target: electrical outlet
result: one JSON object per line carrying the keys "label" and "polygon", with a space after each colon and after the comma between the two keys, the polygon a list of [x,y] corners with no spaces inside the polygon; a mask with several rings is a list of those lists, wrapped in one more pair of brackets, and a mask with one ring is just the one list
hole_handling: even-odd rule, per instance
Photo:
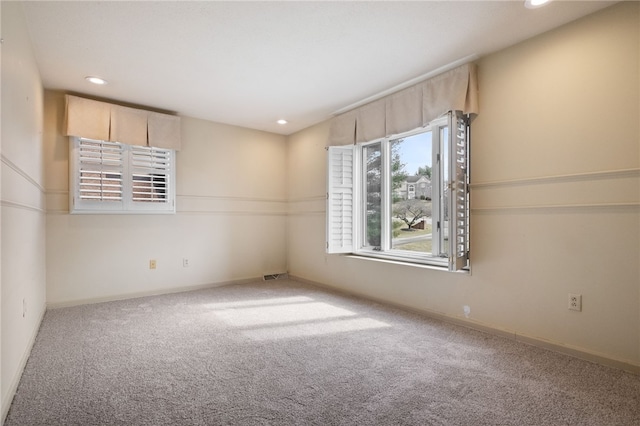
{"label": "electrical outlet", "polygon": [[27,309],[27,307],[26,298],[23,298],[23,315],[22,313],[23,318],[26,317]]}
{"label": "electrical outlet", "polygon": [[183,258],[183,267],[189,267],[189,259],[187,258]]}
{"label": "electrical outlet", "polygon": [[568,298],[568,309],[570,310],[581,311],[582,307],[582,295],[578,294],[573,294],[569,293]]}
{"label": "electrical outlet", "polygon": [[156,260],[153,259],[149,261],[149,269],[156,269],[157,263],[156,265]]}

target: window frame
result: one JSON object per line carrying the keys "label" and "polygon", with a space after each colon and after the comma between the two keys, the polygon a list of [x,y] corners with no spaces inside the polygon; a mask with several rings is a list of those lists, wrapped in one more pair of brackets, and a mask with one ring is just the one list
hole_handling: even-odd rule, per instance
{"label": "window frame", "polygon": [[[402,261],[440,266],[447,266],[447,256],[422,253],[392,248],[392,233],[391,224],[393,219],[392,206],[393,195],[391,165],[392,161],[391,145],[395,141],[431,132],[431,155],[433,160],[431,185],[439,192],[442,185],[442,170],[443,164],[441,152],[443,143],[441,130],[449,125],[447,116],[431,121],[427,126],[369,142],[355,145],[355,149],[358,153],[358,159],[361,163],[359,180],[361,188],[358,206],[360,210],[356,210],[356,221],[359,225],[354,254],[390,260]],[[381,144],[381,162],[382,168],[381,197],[382,201],[381,210],[381,247],[373,247],[367,244],[366,193],[367,180],[363,153],[366,147],[377,144]],[[443,222],[441,215],[440,202],[432,204],[432,252],[440,253],[442,236],[445,227],[436,225]],[[409,187],[416,185],[407,183],[407,200],[411,199]]]}
{"label": "window frame", "polygon": [[[447,268],[451,271],[470,270],[469,237],[469,158],[468,154],[470,134],[469,118],[460,112],[452,112],[433,121],[427,126],[399,134],[359,144],[339,147],[329,147],[329,161],[327,205],[327,253],[340,253],[380,259]],[[432,218],[432,254],[392,249],[392,234],[391,230],[393,189],[391,183],[391,143],[395,140],[424,133],[432,131],[432,173],[431,180]],[[331,158],[333,151],[352,151],[353,188],[351,202],[352,227],[351,234],[343,234],[342,239],[352,238],[352,243],[337,247],[331,238],[334,233],[335,217],[332,217],[336,200],[332,192],[332,184],[335,180]],[[367,184],[364,154],[366,148],[380,143],[382,176],[381,193],[381,239],[379,248],[367,245],[367,199],[366,192]],[[445,236],[450,237],[446,244],[446,252],[443,248]],[[449,129],[445,141],[444,127]],[[444,218],[445,208],[450,218]],[[349,213],[348,209],[341,214]],[[455,192],[455,198],[450,195]],[[462,209],[457,203],[462,203]]]}
{"label": "window frame", "polygon": [[[175,214],[175,150],[163,148],[141,146],[70,136],[69,177],[69,214]],[[104,144],[120,148],[122,155],[120,164],[105,164],[101,162],[96,162],[97,169],[106,170],[121,175],[121,197],[120,201],[83,199],[80,195],[81,188],[80,175],[83,168],[81,162],[81,145],[82,141]],[[166,182],[163,186],[164,193],[163,200],[150,202],[134,200],[134,191],[135,181],[141,182],[133,177],[136,176],[149,175],[150,181],[153,186],[152,176],[166,176]],[[147,152],[152,160],[144,161]],[[154,175],[153,170],[159,170]]]}

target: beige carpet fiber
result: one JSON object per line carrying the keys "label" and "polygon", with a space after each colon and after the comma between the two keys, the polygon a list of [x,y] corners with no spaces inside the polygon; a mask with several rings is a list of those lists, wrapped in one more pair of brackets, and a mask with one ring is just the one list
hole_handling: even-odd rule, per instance
{"label": "beige carpet fiber", "polygon": [[520,343],[441,322],[371,302],[363,301],[292,281],[271,281],[53,310],[47,312],[7,418],[6,426],[29,425],[596,425],[640,425],[640,377]]}

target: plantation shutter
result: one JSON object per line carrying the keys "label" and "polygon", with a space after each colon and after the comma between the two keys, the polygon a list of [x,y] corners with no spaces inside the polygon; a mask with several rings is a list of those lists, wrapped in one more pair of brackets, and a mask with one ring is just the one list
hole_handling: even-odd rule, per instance
{"label": "plantation shutter", "polygon": [[130,201],[136,205],[136,209],[146,209],[151,210],[173,208],[170,193],[172,191],[171,172],[173,157],[171,150],[151,147],[134,146],[130,146],[130,165],[131,192]]}
{"label": "plantation shutter", "polygon": [[469,160],[468,154],[469,126],[468,121],[460,111],[449,112],[450,158],[450,183],[449,210],[450,214],[449,227],[449,270],[456,271],[463,269],[468,264],[469,252],[469,184],[469,176],[468,172]]}
{"label": "plantation shutter", "polygon": [[334,146],[328,147],[327,229],[327,253],[352,253],[354,249],[354,158],[355,146]]}
{"label": "plantation shutter", "polygon": [[121,209],[123,201],[123,173],[124,155],[122,145],[117,143],[81,138],[76,138],[77,145],[76,150],[78,171],[75,175],[77,180],[76,190],[73,201],[77,207],[87,206],[97,203],[104,205],[106,209]]}

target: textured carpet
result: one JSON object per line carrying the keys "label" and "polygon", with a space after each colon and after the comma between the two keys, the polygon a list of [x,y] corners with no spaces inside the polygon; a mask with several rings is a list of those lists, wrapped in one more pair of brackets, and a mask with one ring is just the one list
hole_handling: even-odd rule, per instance
{"label": "textured carpet", "polygon": [[472,425],[640,425],[640,377],[498,337],[451,325],[371,302],[358,300],[292,281],[272,281],[53,310],[47,312],[7,418],[5,425]]}

